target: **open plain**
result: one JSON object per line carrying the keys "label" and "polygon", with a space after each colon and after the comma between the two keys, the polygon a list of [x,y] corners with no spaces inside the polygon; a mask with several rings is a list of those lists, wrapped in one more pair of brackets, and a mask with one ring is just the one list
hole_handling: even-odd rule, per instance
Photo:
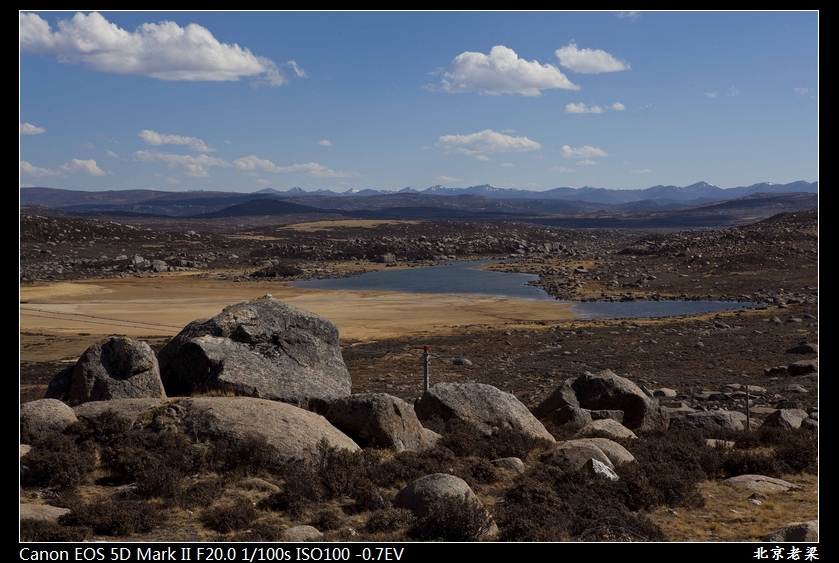
{"label": "open plain", "polygon": [[[202,230],[175,220],[94,220],[23,213],[21,220],[20,350],[20,402],[43,399],[52,376],[77,360],[90,345],[114,333],[145,341],[158,351],[190,321],[214,316],[229,304],[267,295],[325,317],[339,328],[342,355],[352,378],[352,393],[387,393],[412,403],[422,395],[422,346],[431,347],[431,383],[481,382],[511,393],[532,410],[566,379],[608,369],[650,391],[664,390],[658,401],[673,412],[745,411],[748,399],[754,426],[779,407],[818,411],[818,369],[795,376],[786,366],[818,356],[790,353],[799,343],[818,343],[818,218],[816,210],[784,214],[742,227],[688,231],[571,230],[512,223],[467,223],[431,221],[326,221],[288,225],[201,224]],[[795,472],[774,468],[798,487],[794,492],[771,495],[760,504],[710,478],[696,482],[701,502],[655,500],[633,511],[635,524],[647,531],[612,538],[667,539],[673,541],[748,541],[758,539],[782,524],[818,519],[816,460]],[[460,259],[495,259],[492,269],[539,274],[539,285],[560,301],[555,303],[461,295],[307,290],[289,287],[287,281],[351,275],[375,269],[420,267]],[[586,536],[572,526],[520,530],[511,524],[513,493],[527,486],[506,472],[484,480],[476,477],[487,460],[450,437],[436,460],[465,476],[500,525],[503,539],[579,539]],[[336,493],[319,505],[301,510],[265,509],[250,521],[279,530],[310,523],[334,540],[406,539],[408,524],[395,521],[385,532],[370,523],[369,512]],[[572,314],[564,300],[670,300],[750,301],[761,306],[716,313],[651,319],[580,319]],[[131,540],[224,539],[265,539],[264,532],[214,528],[191,511],[165,501],[158,501],[172,524],[164,529],[132,532]],[[101,478],[49,502],[35,488],[22,491],[21,503],[71,505],[116,494]],[[261,493],[245,492],[224,480],[226,502],[243,497],[259,502]],[[568,438],[570,426],[548,426],[558,438]],[[89,538],[105,536],[78,524],[73,529]],[[732,432],[718,431],[707,436],[733,441]],[[674,447],[671,438],[641,437]],[[760,438],[764,453],[771,451],[771,438]],[[384,496],[395,493],[392,483],[381,486]]]}

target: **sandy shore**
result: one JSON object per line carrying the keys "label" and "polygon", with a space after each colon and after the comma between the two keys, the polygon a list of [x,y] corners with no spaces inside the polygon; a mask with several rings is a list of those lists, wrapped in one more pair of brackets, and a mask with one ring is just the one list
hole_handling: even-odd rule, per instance
{"label": "sandy shore", "polygon": [[[438,332],[454,325],[507,323],[521,321],[558,321],[573,318],[566,304],[448,294],[417,294],[376,291],[332,291],[291,288],[282,283],[218,281],[180,275],[164,275],[156,278],[130,278],[53,283],[22,286],[20,290],[20,330],[22,335],[33,333],[53,334],[58,337],[87,333],[89,342],[112,333],[138,337],[154,335],[167,336],[176,334],[187,324],[196,319],[214,316],[229,304],[255,298],[270,293],[273,297],[327,318],[337,326],[343,341],[373,340],[397,336]],[[22,360],[29,354],[22,350]]]}

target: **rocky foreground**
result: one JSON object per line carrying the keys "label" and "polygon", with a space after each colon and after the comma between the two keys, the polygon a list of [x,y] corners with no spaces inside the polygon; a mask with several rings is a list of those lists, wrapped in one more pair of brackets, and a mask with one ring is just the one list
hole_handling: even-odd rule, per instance
{"label": "rocky foreground", "polygon": [[[117,336],[95,343],[70,367],[23,365],[22,384],[38,379],[44,398],[21,404],[21,532],[24,539],[65,541],[85,539],[274,541],[365,540],[573,541],[595,540],[814,541],[817,531],[818,399],[818,233],[816,212],[803,212],[733,229],[674,233],[585,232],[508,224],[392,223],[309,231],[267,227],[238,234],[152,231],[110,223],[23,216],[21,234],[22,283],[94,276],[152,276],[178,269],[230,279],[276,280],[332,275],[369,264],[419,265],[460,258],[513,258],[503,268],[540,273],[540,284],[555,296],[606,300],[711,298],[760,302],[758,308],[679,318],[651,320],[578,320],[561,324],[450,325],[431,335],[374,342],[340,342],[329,322],[266,297],[227,308],[212,319],[194,321],[170,342],[149,344]],[[422,392],[421,345],[431,346],[431,388]]]}

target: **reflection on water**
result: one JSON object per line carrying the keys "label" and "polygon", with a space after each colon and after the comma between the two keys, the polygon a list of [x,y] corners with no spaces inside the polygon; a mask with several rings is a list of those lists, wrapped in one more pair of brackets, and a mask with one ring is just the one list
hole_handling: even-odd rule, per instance
{"label": "reflection on water", "polygon": [[[476,269],[488,261],[470,261],[427,267],[386,270],[368,273],[348,278],[301,281],[291,283],[291,287],[337,290],[377,290],[412,293],[454,293],[533,300],[555,301],[543,289],[526,284],[538,280],[538,275],[506,273]],[[711,301],[639,301],[626,302],[574,302],[571,309],[576,315],[585,318],[627,318],[660,317],[710,312],[754,306],[754,303],[721,302]]]}

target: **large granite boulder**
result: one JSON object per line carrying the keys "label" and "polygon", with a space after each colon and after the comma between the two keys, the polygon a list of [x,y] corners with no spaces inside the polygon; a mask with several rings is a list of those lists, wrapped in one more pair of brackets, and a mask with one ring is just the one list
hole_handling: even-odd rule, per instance
{"label": "large granite boulder", "polygon": [[533,438],[555,442],[554,438],[545,428],[514,395],[502,391],[490,385],[475,383],[440,383],[433,386],[423,394],[416,406],[416,413],[420,420],[427,420],[438,417],[444,421],[455,419],[470,423],[486,434],[491,433],[494,427],[511,429]]}
{"label": "large granite boulder", "polygon": [[352,439],[330,424],[323,416],[285,403],[249,397],[197,397],[180,399],[177,404],[184,431],[200,440],[207,439],[211,441],[226,440],[234,444],[250,439],[255,436],[264,437],[269,445],[275,447],[281,459],[298,459],[313,463],[318,457],[318,449],[323,439],[327,446],[350,451],[360,451],[359,447]]}
{"label": "large granite boulder", "polygon": [[595,459],[614,471],[614,465],[609,458],[598,445],[588,440],[578,439],[568,441],[558,442],[539,456],[540,462],[557,467],[565,471],[575,471],[584,468],[589,459]]}
{"label": "large granite boulder", "polygon": [[819,529],[818,520],[813,520],[804,522],[795,522],[787,524],[776,529],[761,539],[765,542],[819,542],[818,527]]}
{"label": "large granite boulder", "polygon": [[597,373],[587,372],[575,379],[571,386],[574,391],[580,407],[592,410],[619,410],[624,412],[622,424],[631,430],[668,429],[669,417],[659,406],[657,402],[642,391],[638,386],[628,379],[618,376],[608,369]]}
{"label": "large granite boulder", "polygon": [[440,436],[434,432],[422,427],[413,406],[397,397],[382,393],[352,395],[336,400],[325,414],[327,420],[363,447],[372,447],[390,449],[398,451],[420,451],[432,447]]}
{"label": "large granite boulder", "polygon": [[196,320],[183,329],[158,355],[163,382],[169,396],[217,393],[262,398],[289,403],[323,413],[332,401],[350,395],[351,379],[340,352],[337,327],[325,319],[267,296],[226,307],[220,314],[208,320]]}
{"label": "large granite boulder", "polygon": [[73,406],[90,401],[104,401],[114,399],[149,397],[161,398],[166,397],[156,357],[147,343],[129,338],[111,336],[89,347],[82,355],[74,366],[66,368],[55,376],[48,387],[46,397],[64,401]]}
{"label": "large granite boulder", "polygon": [[77,422],[77,418],[71,407],[61,401],[54,399],[43,399],[20,404],[20,442],[29,444],[53,432],[63,432],[71,424]]}

